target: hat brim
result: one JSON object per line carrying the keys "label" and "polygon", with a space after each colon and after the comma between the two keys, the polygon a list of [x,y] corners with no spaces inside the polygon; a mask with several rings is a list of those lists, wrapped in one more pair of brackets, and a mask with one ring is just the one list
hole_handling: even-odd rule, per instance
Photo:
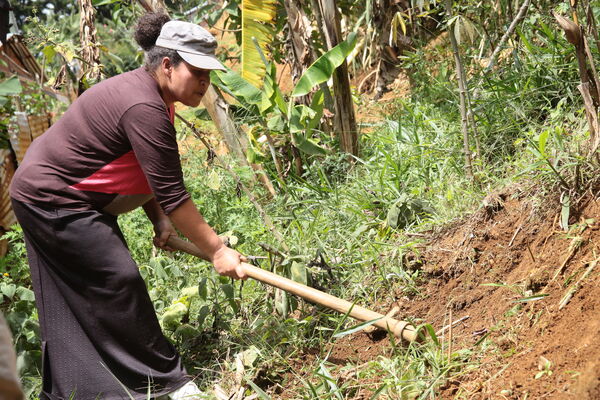
{"label": "hat brim", "polygon": [[191,65],[197,68],[208,70],[221,70],[226,71],[226,69],[216,58],[212,56],[195,54],[182,51],[178,50],[178,54],[182,57],[182,59]]}

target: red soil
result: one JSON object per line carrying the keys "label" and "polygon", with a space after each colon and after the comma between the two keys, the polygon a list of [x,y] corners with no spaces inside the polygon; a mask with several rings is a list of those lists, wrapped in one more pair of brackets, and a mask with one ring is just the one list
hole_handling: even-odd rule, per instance
{"label": "red soil", "polygon": [[[559,310],[559,303],[567,291],[600,256],[600,200],[597,193],[586,195],[577,207],[571,206],[570,229],[567,233],[559,227],[561,206],[557,200],[538,203],[526,193],[513,194],[499,193],[488,197],[478,212],[431,235],[427,243],[418,254],[411,255],[412,264],[422,269],[427,278],[418,299],[408,299],[400,292],[394,297],[400,299],[401,310],[397,318],[418,318],[430,323],[437,329],[462,317],[469,318],[453,327],[452,350],[472,349],[477,367],[445,383],[439,390],[441,399],[600,399],[600,266],[595,267],[563,309]],[[335,365],[359,365],[375,359],[378,355],[392,356],[389,338],[358,333],[336,341],[327,360]],[[359,390],[355,399],[370,398],[378,382],[361,382],[367,390]],[[522,303],[516,301],[537,294],[547,294],[543,299]],[[395,299],[390,295],[390,303],[372,307],[384,313]],[[276,398],[295,398],[284,391]],[[294,379],[290,379],[285,387],[294,387]],[[440,341],[450,341],[447,333]],[[336,377],[343,380],[341,371]],[[483,285],[493,283],[505,286]],[[486,343],[485,348],[478,341]]]}

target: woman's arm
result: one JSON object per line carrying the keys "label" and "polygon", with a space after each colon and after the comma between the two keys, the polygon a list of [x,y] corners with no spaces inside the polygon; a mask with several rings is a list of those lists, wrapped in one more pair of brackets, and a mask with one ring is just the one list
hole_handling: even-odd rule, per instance
{"label": "woman's arm", "polygon": [[172,249],[165,245],[170,235],[177,235],[177,234],[169,218],[163,211],[156,199],[154,197],[142,206],[147,216],[154,226],[155,236],[153,239],[154,245],[162,249],[171,251]]}
{"label": "woman's arm", "polygon": [[206,222],[190,198],[172,211],[168,216],[177,229],[186,237],[199,248],[203,255],[203,258],[213,263],[215,269],[219,274],[239,279],[245,279],[247,276],[240,265],[243,258],[238,252],[225,246],[222,241],[210,226]]}

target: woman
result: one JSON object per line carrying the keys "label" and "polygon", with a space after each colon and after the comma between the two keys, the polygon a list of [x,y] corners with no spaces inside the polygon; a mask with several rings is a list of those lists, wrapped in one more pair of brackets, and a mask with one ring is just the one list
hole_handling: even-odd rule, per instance
{"label": "woman", "polygon": [[46,133],[33,142],[12,181],[11,195],[15,212],[24,232],[42,334],[43,378],[42,399],[111,399],[146,398],[149,386],[154,396],[168,395],[175,400],[199,392],[187,376],[178,354],[162,333],[145,286],[117,224],[117,215],[142,205],[155,229],[157,246],[164,246],[175,227],[202,250],[219,274],[244,279],[239,253],[225,246],[199,213],[184,186],[173,121],[168,112],[176,101],[192,107],[198,106],[209,85],[209,71],[224,68],[215,57],[216,40],[205,29],[190,23],[170,20],[166,15],[151,13],[140,18],[134,37],[147,54],[144,67],[103,81],[85,92]]}

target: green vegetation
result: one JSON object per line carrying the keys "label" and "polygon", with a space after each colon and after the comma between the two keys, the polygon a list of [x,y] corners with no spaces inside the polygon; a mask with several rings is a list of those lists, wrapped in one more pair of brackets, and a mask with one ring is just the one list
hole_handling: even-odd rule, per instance
{"label": "green vegetation", "polygon": [[[235,116],[250,136],[249,161],[261,164],[278,189],[273,200],[253,179],[252,170],[233,156],[223,158],[251,190],[286,241],[282,243],[274,238],[251,200],[240,190],[235,176],[215,163],[211,151],[199,146],[183,146],[182,160],[188,188],[205,218],[218,233],[229,236],[231,245],[244,254],[256,256],[259,266],[361,305],[389,305],[396,298],[421,296],[419,287],[429,277],[409,263],[407,254],[418,254],[424,236],[419,234],[475,211],[488,192],[520,181],[539,186],[540,195],[546,192],[561,193],[564,200],[582,194],[597,174],[597,162],[585,153],[590,135],[578,86],[578,67],[573,48],[556,25],[549,11],[568,12],[567,4],[553,6],[538,0],[517,28],[508,51],[502,53],[495,68],[485,70],[485,58],[512,20],[502,14],[486,21],[490,5],[461,0],[456,7],[474,40],[460,42],[471,91],[471,130],[474,179],[466,174],[461,131],[461,117],[455,70],[448,43],[426,47],[432,36],[419,31],[412,49],[404,51],[398,62],[410,77],[410,93],[380,105],[370,103],[366,95],[354,92],[363,112],[377,116],[376,121],[360,125],[360,153],[349,163],[347,154],[338,151],[338,144],[321,123],[326,94],[319,89],[308,105],[296,104],[280,90],[272,61],[267,62],[265,85],[260,91],[232,72],[219,75],[216,83],[240,100]],[[120,217],[120,224],[142,273],[164,330],[183,355],[186,366],[201,388],[210,393],[217,384],[226,392],[258,393],[259,398],[276,398],[284,388],[289,399],[353,399],[360,394],[373,399],[432,399],[445,382],[475,367],[488,342],[482,339],[470,349],[447,349],[447,342],[440,342],[431,327],[418,318],[413,322],[431,334],[427,341],[406,346],[391,339],[391,349],[366,363],[340,363],[332,361],[331,345],[349,334],[357,322],[253,281],[237,282],[217,275],[209,264],[184,254],[170,254],[151,248],[152,227],[140,210]],[[19,360],[19,369],[30,397],[40,388],[38,326],[19,227],[6,234],[11,250],[0,262],[0,306],[14,331]],[[105,53],[108,74],[130,69],[140,58],[119,34],[118,47],[103,28],[99,38],[111,52]],[[339,2],[363,38],[367,36],[360,23],[373,23],[369,7],[361,13],[351,1]],[[118,2],[104,2],[98,8],[111,6],[125,16],[105,28],[123,31],[136,12]],[[437,30],[443,25],[443,8],[434,2],[427,2],[420,18],[431,23],[434,14]],[[271,158],[266,144],[259,139],[266,132],[280,133]],[[180,137],[188,143],[195,140],[188,127],[178,122]],[[394,17],[397,31],[409,32],[407,16]],[[364,46],[356,69],[367,68],[370,48]],[[327,81],[333,71],[329,75],[312,80],[301,94]],[[288,156],[290,145],[304,151],[300,155]],[[301,157],[303,169],[293,168],[294,157]],[[550,363],[536,378],[552,374]],[[200,124],[191,109],[182,113]],[[235,27],[239,17],[233,13],[228,21]],[[595,60],[600,56],[595,46],[589,46]],[[592,10],[600,14],[600,6],[594,3]],[[42,55],[49,56],[48,43]]]}

